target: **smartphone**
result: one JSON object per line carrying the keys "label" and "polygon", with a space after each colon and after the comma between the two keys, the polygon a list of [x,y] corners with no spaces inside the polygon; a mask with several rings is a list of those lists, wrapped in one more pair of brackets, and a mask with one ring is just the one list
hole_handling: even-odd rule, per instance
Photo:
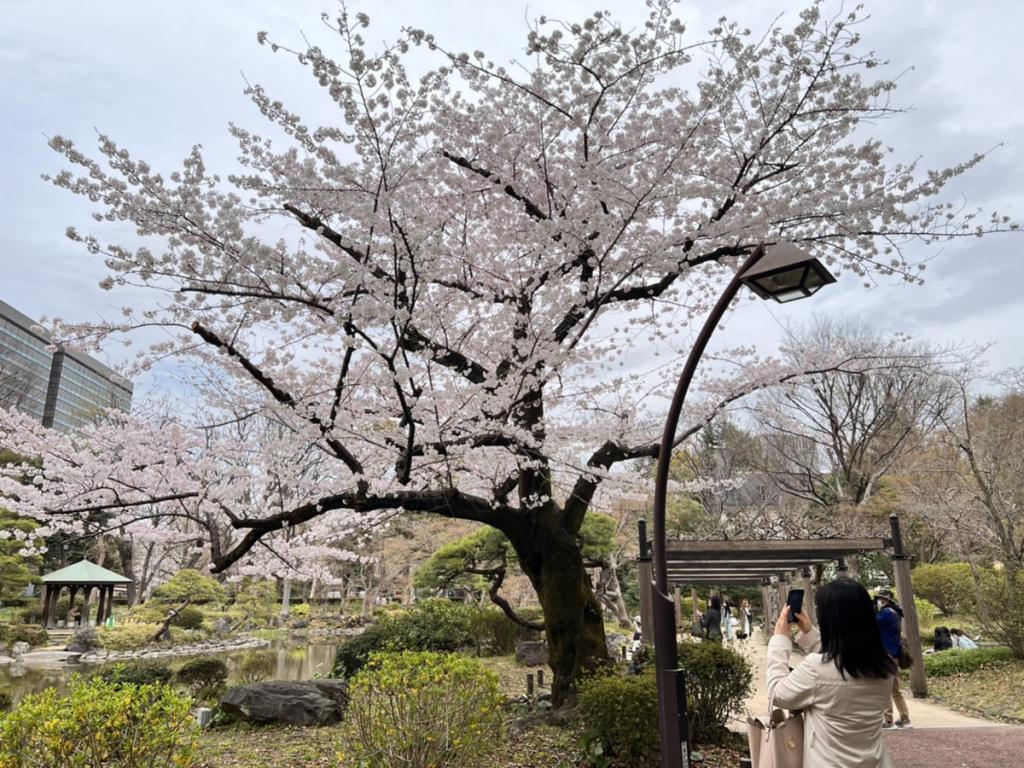
{"label": "smartphone", "polygon": [[787,601],[789,608],[789,623],[797,623],[796,614],[802,612],[802,605],[804,597],[804,589],[791,589],[788,594]]}

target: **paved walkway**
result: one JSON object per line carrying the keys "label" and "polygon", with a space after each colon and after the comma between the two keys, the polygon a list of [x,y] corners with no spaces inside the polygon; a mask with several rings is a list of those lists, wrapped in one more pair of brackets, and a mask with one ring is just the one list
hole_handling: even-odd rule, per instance
{"label": "paved walkway", "polygon": [[[913,698],[907,689],[904,693],[907,699],[911,720],[915,729],[1000,727],[999,724],[955,712],[929,700]],[[733,647],[745,655],[753,665],[755,673],[755,691],[745,704],[746,714],[765,716],[768,711],[768,702],[765,665],[766,659],[766,646],[764,637],[759,629],[755,629],[753,636],[746,642],[734,642]],[[745,727],[745,714],[736,725]],[[1015,766],[1024,766],[1024,759],[1021,759]]]}

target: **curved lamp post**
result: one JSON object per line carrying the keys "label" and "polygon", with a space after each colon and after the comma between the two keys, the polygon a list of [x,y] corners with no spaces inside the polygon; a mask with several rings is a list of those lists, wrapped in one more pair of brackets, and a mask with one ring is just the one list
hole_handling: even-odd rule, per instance
{"label": "curved lamp post", "polygon": [[666,550],[667,542],[665,525],[667,484],[675,434],[684,401],[698,363],[715,329],[742,285],[746,286],[763,299],[771,298],[782,303],[810,296],[835,279],[819,261],[793,244],[780,242],[768,248],[758,245],[734,275],[706,320],[685,364],[667,415],[659,451],[655,483],[652,546],[652,600],[659,708],[659,722],[662,768],[682,768],[688,757],[682,749],[681,718],[684,691],[679,679],[674,608],[669,592]]}

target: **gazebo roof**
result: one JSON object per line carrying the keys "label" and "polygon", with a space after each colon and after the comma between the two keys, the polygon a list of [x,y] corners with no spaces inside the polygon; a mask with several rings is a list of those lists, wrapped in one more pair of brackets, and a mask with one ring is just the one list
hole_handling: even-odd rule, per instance
{"label": "gazebo roof", "polygon": [[90,585],[111,584],[125,584],[132,583],[131,579],[106,569],[85,559],[43,576],[41,580],[45,583],[62,584],[86,584]]}

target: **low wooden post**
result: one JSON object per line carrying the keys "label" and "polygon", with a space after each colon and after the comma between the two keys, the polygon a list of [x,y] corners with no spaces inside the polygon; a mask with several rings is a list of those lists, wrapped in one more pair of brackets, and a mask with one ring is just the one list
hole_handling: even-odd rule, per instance
{"label": "low wooden post", "polygon": [[816,611],[814,599],[815,589],[811,569],[806,567],[802,569],[802,579],[804,592],[803,611],[810,619],[812,623],[817,624]]}
{"label": "low wooden post", "polygon": [[526,680],[526,694],[528,698],[532,698],[534,695],[535,686],[533,673],[527,673]]}
{"label": "low wooden post", "polygon": [[537,672],[537,685],[541,688],[545,686],[544,679],[544,670],[540,668]]}
{"label": "low wooden post", "polygon": [[903,612],[903,627],[910,650],[912,661],[910,672],[910,687],[915,698],[923,698],[927,696],[927,683],[923,663],[921,639],[919,621],[916,609],[910,570],[910,560],[904,549],[898,514],[891,514],[890,519],[893,552],[892,560],[897,592]]}

